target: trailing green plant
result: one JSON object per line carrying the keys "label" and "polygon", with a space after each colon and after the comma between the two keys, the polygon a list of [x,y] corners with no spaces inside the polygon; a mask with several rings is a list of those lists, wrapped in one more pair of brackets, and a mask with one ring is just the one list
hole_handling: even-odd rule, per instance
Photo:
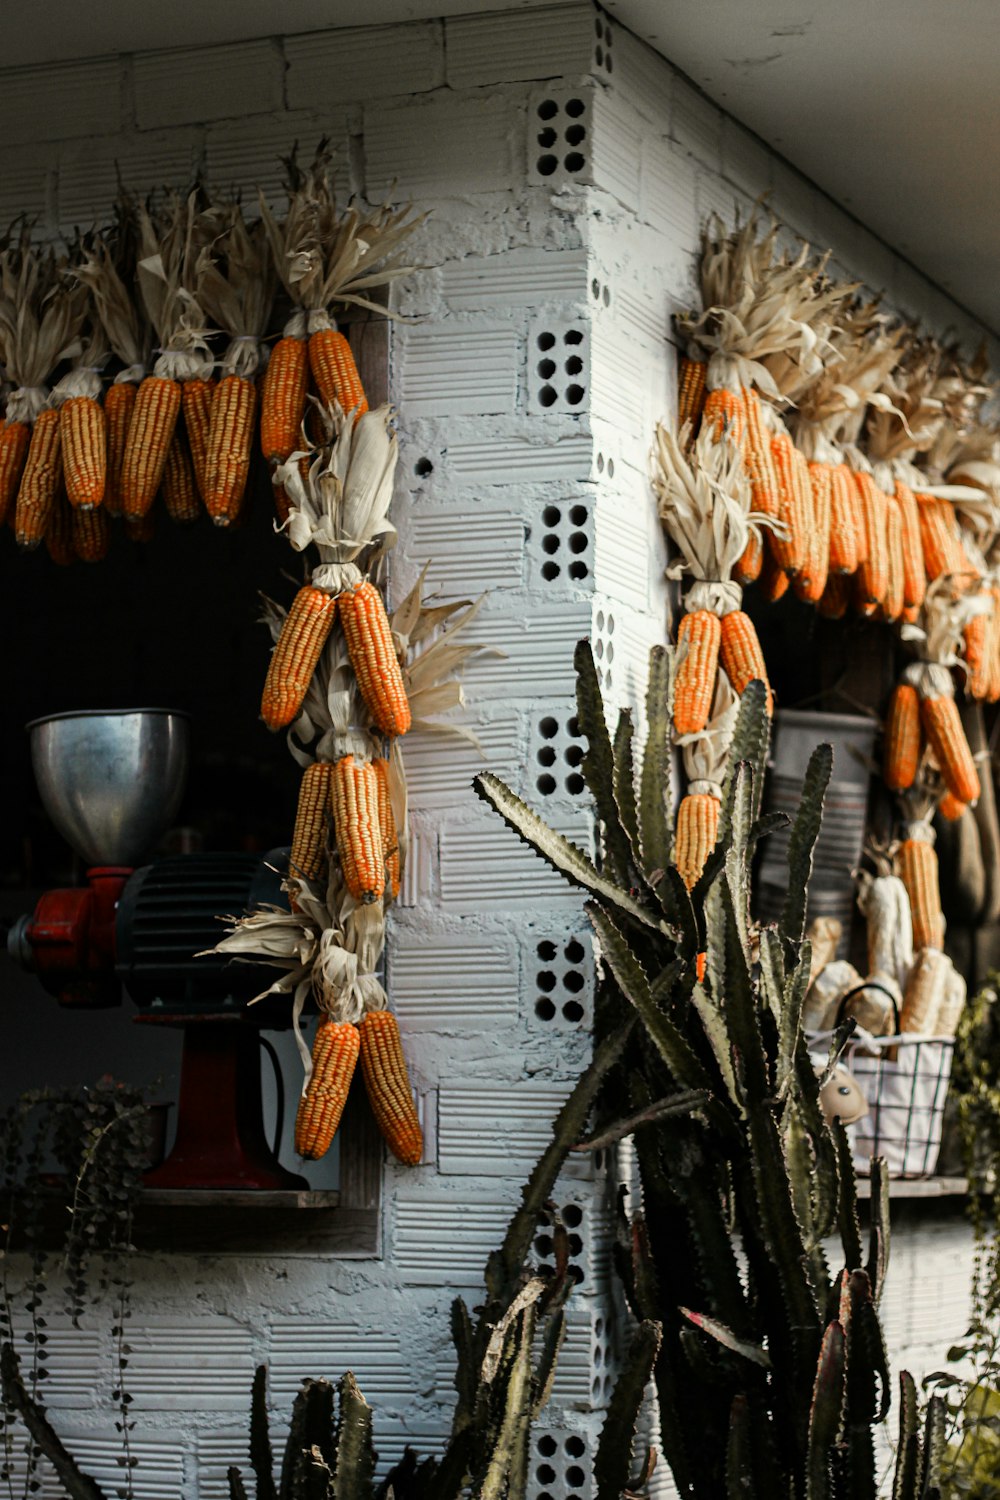
{"label": "trailing green plant", "polygon": [[[789,842],[787,898],[778,924],[757,926],[750,919],[751,863],[756,845],[780,820],[761,816],[761,797],[769,734],[764,686],[753,682],[742,696],[724,792],[718,843],[690,895],[672,864],[669,784],[672,652],[659,646],[651,652],[644,756],[634,764],[634,725],[624,710],[611,737],[589,642],[581,642],[576,654],[578,719],[589,746],[582,767],[600,822],[601,863],[554,831],[495,775],[477,777],[476,789],[520,837],[584,891],[606,981],[597,1013],[598,1036],[619,1036],[626,1017],[639,1017],[605,1094],[628,1105],[620,1126],[604,1123],[603,1136],[634,1135],[643,1204],[621,1219],[616,1259],[635,1318],[663,1328],[653,1366],[663,1451],[681,1495],[699,1500],[735,1497],[874,1500],[877,1487],[873,1434],[891,1402],[888,1364],[877,1309],[888,1262],[888,1184],[881,1162],[872,1163],[869,1241],[863,1248],[851,1154],[842,1126],[826,1122],[800,1018],[811,962],[805,934],[806,894],[833,753],[821,745],[811,757]],[[936,1495],[944,1412],[940,1397],[932,1398],[921,1430],[912,1379],[902,1376],[895,1500]],[[831,1270],[823,1242],[836,1237],[842,1265]]]}
{"label": "trailing green plant", "polygon": [[[118,1408],[117,1426],[122,1438],[124,1483],[120,1493],[131,1496],[131,1420],[125,1378],[129,1353],[125,1328],[130,1315],[132,1214],[149,1152],[149,1110],[144,1092],[105,1077],[92,1087],[34,1090],[21,1095],[0,1117],[0,1175],[4,1201],[2,1303],[0,1310],[0,1340],[11,1347],[17,1337],[27,1348],[26,1392],[44,1415],[51,1280],[57,1272],[56,1308],[77,1326],[90,1300],[112,1295],[117,1378],[112,1397]],[[5,1387],[3,1479],[13,1497],[16,1408]],[[36,1469],[41,1450],[29,1428],[23,1483],[24,1496],[37,1488]],[[26,1267],[20,1280],[14,1274],[18,1265]]]}

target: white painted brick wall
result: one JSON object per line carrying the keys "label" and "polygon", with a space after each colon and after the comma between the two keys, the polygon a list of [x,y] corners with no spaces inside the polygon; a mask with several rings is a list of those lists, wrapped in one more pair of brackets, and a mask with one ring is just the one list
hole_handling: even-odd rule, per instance
{"label": "white painted brick wall", "polygon": [[[412,198],[431,214],[413,243],[422,270],[398,294],[399,309],[417,320],[394,331],[390,389],[401,423],[393,590],[407,589],[425,560],[444,594],[490,593],[472,638],[504,652],[469,669],[464,720],[478,731],[488,763],[585,846],[593,835],[578,789],[571,657],[576,640],[590,635],[612,706],[642,699],[647,649],[664,636],[663,546],[645,481],[652,422],[673,405],[672,312],[691,303],[700,216],[713,210],[728,220],[766,190],[794,233],[831,245],[837,265],[938,331],[949,325],[973,345],[983,332],[899,258],[587,0],[570,4],[380,28],[358,28],[0,74],[0,218],[30,210],[44,235],[101,216],[113,195],[117,162],[133,188],[185,182],[199,168],[218,186],[281,192],[277,156],[329,134],[348,190]],[[414,815],[410,869],[391,926],[387,980],[436,1131],[437,1159],[413,1171],[386,1165],[382,1259],[232,1256],[137,1261],[131,1382],[139,1425],[138,1497],[223,1495],[226,1464],[245,1460],[245,1414],[252,1364],[268,1359],[279,1431],[299,1377],[354,1369],[375,1408],[382,1472],[410,1440],[424,1453],[443,1443],[452,1400],[447,1308],[456,1287],[475,1303],[485,1254],[498,1238],[552,1114],[586,1057],[593,999],[592,958],[578,897],[511,837],[467,790],[482,761],[471,748],[415,734],[406,747]],[[619,1341],[614,1299],[607,1297],[608,1176],[588,1158],[565,1172],[556,1200],[575,1215],[581,1281],[554,1398],[533,1441],[531,1495],[582,1500]],[[960,1224],[906,1222],[897,1235],[885,1311],[893,1357],[924,1373],[964,1325],[970,1244]],[[102,1476],[114,1466],[110,1318],[96,1308],[79,1331],[53,1327],[48,1400],[58,1424]]]}

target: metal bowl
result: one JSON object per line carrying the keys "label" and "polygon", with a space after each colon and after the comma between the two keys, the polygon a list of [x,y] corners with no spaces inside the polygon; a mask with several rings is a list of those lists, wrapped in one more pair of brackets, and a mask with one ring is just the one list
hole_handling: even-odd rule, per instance
{"label": "metal bowl", "polygon": [[188,768],[189,720],[185,713],[165,709],[151,708],[54,714],[28,723],[33,771],[47,813],[63,837],[88,865],[136,866],[152,851],[175,817],[183,795]]}

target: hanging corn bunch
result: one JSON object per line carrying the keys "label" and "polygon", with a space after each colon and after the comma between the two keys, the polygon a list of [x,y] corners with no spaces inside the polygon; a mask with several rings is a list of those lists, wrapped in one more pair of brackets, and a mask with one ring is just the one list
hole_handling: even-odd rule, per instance
{"label": "hanging corn bunch", "polygon": [[688,891],[697,884],[708,858],[717,843],[722,791],[738,709],[738,700],[725,673],[720,671],[717,676],[711,713],[701,732],[680,735],[675,742],[681,748],[687,784],[685,794],[678,806],[674,840],[673,861]]}

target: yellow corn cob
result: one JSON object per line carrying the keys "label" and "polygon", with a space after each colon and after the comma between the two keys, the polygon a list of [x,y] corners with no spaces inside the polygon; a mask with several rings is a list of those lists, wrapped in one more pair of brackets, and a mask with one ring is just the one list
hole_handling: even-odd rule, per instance
{"label": "yellow corn cob", "polygon": [[202,500],[207,501],[208,485],[207,478],[211,417],[216,382],[205,379],[192,379],[182,383],[182,405],[185,427],[188,439],[196,484]]}
{"label": "yellow corn cob", "polygon": [[4,421],[0,427],[0,524],[9,516],[17,494],[30,441],[31,429],[27,423]]}
{"label": "yellow corn cob", "polygon": [[737,393],[724,389],[716,389],[708,392],[705,399],[702,417],[703,425],[711,431],[716,442],[720,439],[727,427],[734,442],[739,446],[744,445],[746,430],[746,403],[743,392]]}
{"label": "yellow corn cob", "polygon": [[323,762],[315,762],[305,769],[300,784],[296,817],[289,861],[289,870],[292,878],[318,882],[326,872],[329,827],[331,812],[331,789],[333,774],[333,765]]}
{"label": "yellow corn cob", "polygon": [[770,715],[772,708],[772,696],[763,656],[755,628],[749,617],[743,611],[733,611],[723,617],[721,624],[720,662],[738,696],[742,694],[752,680],[761,680],[767,689],[767,710]]}
{"label": "yellow corn cob", "polygon": [[211,421],[206,469],[205,504],[216,525],[225,526],[235,517],[243,500],[249,471],[256,403],[256,390],[252,381],[234,375],[225,377],[217,383],[212,400]]}
{"label": "yellow corn cob", "polygon": [[932,844],[923,838],[908,838],[900,844],[896,857],[897,872],[904,884],[910,901],[914,951],[929,948],[942,949],[944,944],[944,919],[941,907],[937,856]]}
{"label": "yellow corn cob", "polygon": [[295,1129],[295,1149],[300,1156],[309,1160],[318,1160],[329,1150],[342,1116],[360,1050],[360,1036],[356,1025],[324,1019],[318,1027],[312,1050],[313,1071],[306,1089],[299,1101]]}
{"label": "yellow corn cob", "polygon": [[758,583],[760,596],[770,603],[775,603],[785,596],[790,586],[790,577],[780,564],[774,555],[769,534],[765,546],[765,553]]}
{"label": "yellow corn cob", "polygon": [[345,885],[356,901],[369,904],[381,898],[386,882],[379,814],[378,778],[371,762],[356,761],[353,755],[346,755],[336,762],[331,780],[331,799],[336,843]]}
{"label": "yellow corn cob", "polygon": [[411,724],[411,712],[382,596],[372,583],[364,581],[340,594],[338,601],[340,620],[352,665],[362,697],[376,726],[385,736],[396,736],[406,733]]}
{"label": "yellow corn cob", "polygon": [[947,788],[959,800],[968,804],[977,802],[981,791],[979,777],[954,697],[940,696],[932,698],[923,698],[921,702],[921,722],[924,733],[937,761]]}
{"label": "yellow corn cob", "polygon": [[74,551],[71,530],[71,514],[68,500],[61,488],[53,506],[44,538],[47,551],[54,564],[58,566],[68,566],[75,561],[76,555]]}
{"label": "yellow corn cob", "polygon": [[719,617],[709,610],[695,610],[682,616],[677,635],[678,652],[683,654],[676,675],[673,711],[675,729],[678,735],[699,733],[706,727],[715,689],[721,628]]}
{"label": "yellow corn cob", "polygon": [[122,467],[129,429],[137,395],[137,385],[131,382],[116,382],[109,387],[104,398],[107,455],[104,506],[112,517],[120,517],[122,510],[120,488]]}
{"label": "yellow corn cob", "polygon": [[861,614],[871,614],[884,601],[888,586],[888,547],[887,524],[888,498],[875,484],[871,475],[855,472],[854,481],[860,499],[865,555],[857,570],[858,589],[856,594]]}
{"label": "yellow corn cob", "polygon": [[733,571],[733,579],[743,587],[756,581],[760,575],[764,558],[764,546],[761,531],[753,530],[749,534],[746,546]]}
{"label": "yellow corn cob", "polygon": [[831,511],[829,568],[832,573],[850,575],[857,570],[861,553],[859,529],[859,500],[850,469],[844,463],[830,467],[830,507]]}
{"label": "yellow corn cob", "polygon": [[60,420],[58,410],[46,409],[39,414],[32,428],[31,437],[18,491],[15,512],[15,528],[18,545],[30,549],[37,547],[42,540],[51,514],[62,477]]}
{"label": "yellow corn cob", "polygon": [[886,509],[887,555],[888,564],[886,592],[881,607],[882,618],[891,623],[900,618],[904,607],[904,579],[905,565],[903,543],[903,523],[900,508],[894,496],[888,496]]}
{"label": "yellow corn cob", "polygon": [[986,698],[989,686],[989,648],[993,627],[993,614],[979,614],[968,620],[963,629],[963,654],[966,670],[966,688],[969,696],[980,701]]}
{"label": "yellow corn cob", "polygon": [[111,537],[111,521],[104,507],[100,506],[92,509],[72,508],[71,521],[71,536],[75,556],[88,563],[102,561],[108,553]]}
{"label": "yellow corn cob", "polygon": [[916,498],[926,579],[929,583],[944,575],[962,571],[962,556],[964,552],[957,534],[957,525],[953,504],[948,500],[917,493]]}
{"label": "yellow corn cob", "polygon": [[401,883],[401,860],[398,833],[391,802],[389,783],[389,763],[384,759],[378,758],[373,763],[378,782],[378,810],[383,854],[388,886],[393,900],[398,899]]}
{"label": "yellow corn cob", "polygon": [[902,527],[904,609],[917,608],[923,603],[926,590],[926,577],[920,527],[919,510],[913,491],[907,484],[897,480],[895,484],[894,497],[899,508]]}
{"label": "yellow corn cob", "polygon": [[946,791],[938,804],[937,811],[946,821],[956,821],[960,819],[967,809],[967,805],[954,797],[950,791]]}
{"label": "yellow corn cob", "polygon": [[690,425],[691,437],[696,435],[706,398],[706,385],[707,363],[682,356],[679,362],[678,377],[678,409],[677,426],[679,432],[686,422]]}
{"label": "yellow corn cob", "polygon": [[96,399],[87,395],[67,399],[60,408],[60,418],[63,467],[67,496],[71,505],[85,510],[102,504],[106,486],[107,462],[107,436],[104,410]]}
{"label": "yellow corn cob", "polygon": [[810,507],[806,525],[806,543],[803,567],[793,580],[796,596],[804,602],[816,604],[823,595],[829,574],[830,555],[832,471],[827,464],[808,464],[796,449],[796,465],[805,469],[804,483],[809,485]]}
{"label": "yellow corn cob", "polygon": [[361,1043],[360,1052],[362,1070],[373,1116],[392,1154],[405,1165],[418,1165],[423,1154],[423,1137],[414,1103],[397,1021],[393,1013],[385,1009],[367,1012],[360,1024]]}
{"label": "yellow corn cob", "polygon": [[777,564],[789,573],[795,574],[803,567],[805,551],[805,539],[802,526],[802,503],[799,472],[794,459],[794,450],[790,437],[785,433],[777,433],[771,440],[771,457],[777,480],[778,507],[777,514],[787,533],[783,537],[772,531],[768,533],[768,543]]}
{"label": "yellow corn cob", "polygon": [[822,596],[817,603],[817,612],[825,618],[838,620],[843,618],[846,613],[852,592],[852,580],[849,574],[831,572]]}
{"label": "yellow corn cob", "polygon": [[716,797],[708,793],[695,793],[684,796],[678,809],[674,848],[674,863],[688,890],[692,889],[702,874],[705,864],[717,841],[718,835],[720,805]]}
{"label": "yellow corn cob", "polygon": [[148,512],[159,488],[182,401],[181,385],[174,380],[151,376],[144,379],[137,392],[127,438],[120,476],[120,492],[123,515],[138,519]]}
{"label": "yellow corn cob", "polygon": [[179,425],[174,431],[163,472],[161,491],[165,509],[171,520],[179,524],[190,524],[197,521],[201,513],[202,503],[198,493],[192,464],[183,432]]}
{"label": "yellow corn cob", "polygon": [[745,464],[751,482],[752,508],[772,518],[779,515],[781,505],[780,486],[771,450],[771,432],[764,424],[759,394],[753,388],[745,387],[743,391],[746,421],[743,445]]}
{"label": "yellow corn cob", "polygon": [[353,413],[355,422],[368,410],[368,404],[350,345],[345,336],[333,328],[314,332],[308,341],[308,359],[313,382],[324,404],[330,407],[336,400],[346,414]]}
{"label": "yellow corn cob", "polygon": [[336,598],[310,586],[300,588],[285,619],[279,639],[271,658],[262,697],[261,714],[268,728],[275,730],[286,727],[298,716],[321,654],[336,618]]}
{"label": "yellow corn cob", "polygon": [[308,379],[308,353],[305,340],[287,336],[280,339],[274,347],[264,377],[261,405],[260,438],[263,455],[271,465],[283,463],[300,444],[300,432],[305,411]]}
{"label": "yellow corn cob", "polygon": [[883,746],[883,779],[888,789],[897,792],[906,790],[913,785],[919,763],[921,748],[921,730],[919,697],[916,689],[908,683],[899,683],[893,691],[885,724]]}

